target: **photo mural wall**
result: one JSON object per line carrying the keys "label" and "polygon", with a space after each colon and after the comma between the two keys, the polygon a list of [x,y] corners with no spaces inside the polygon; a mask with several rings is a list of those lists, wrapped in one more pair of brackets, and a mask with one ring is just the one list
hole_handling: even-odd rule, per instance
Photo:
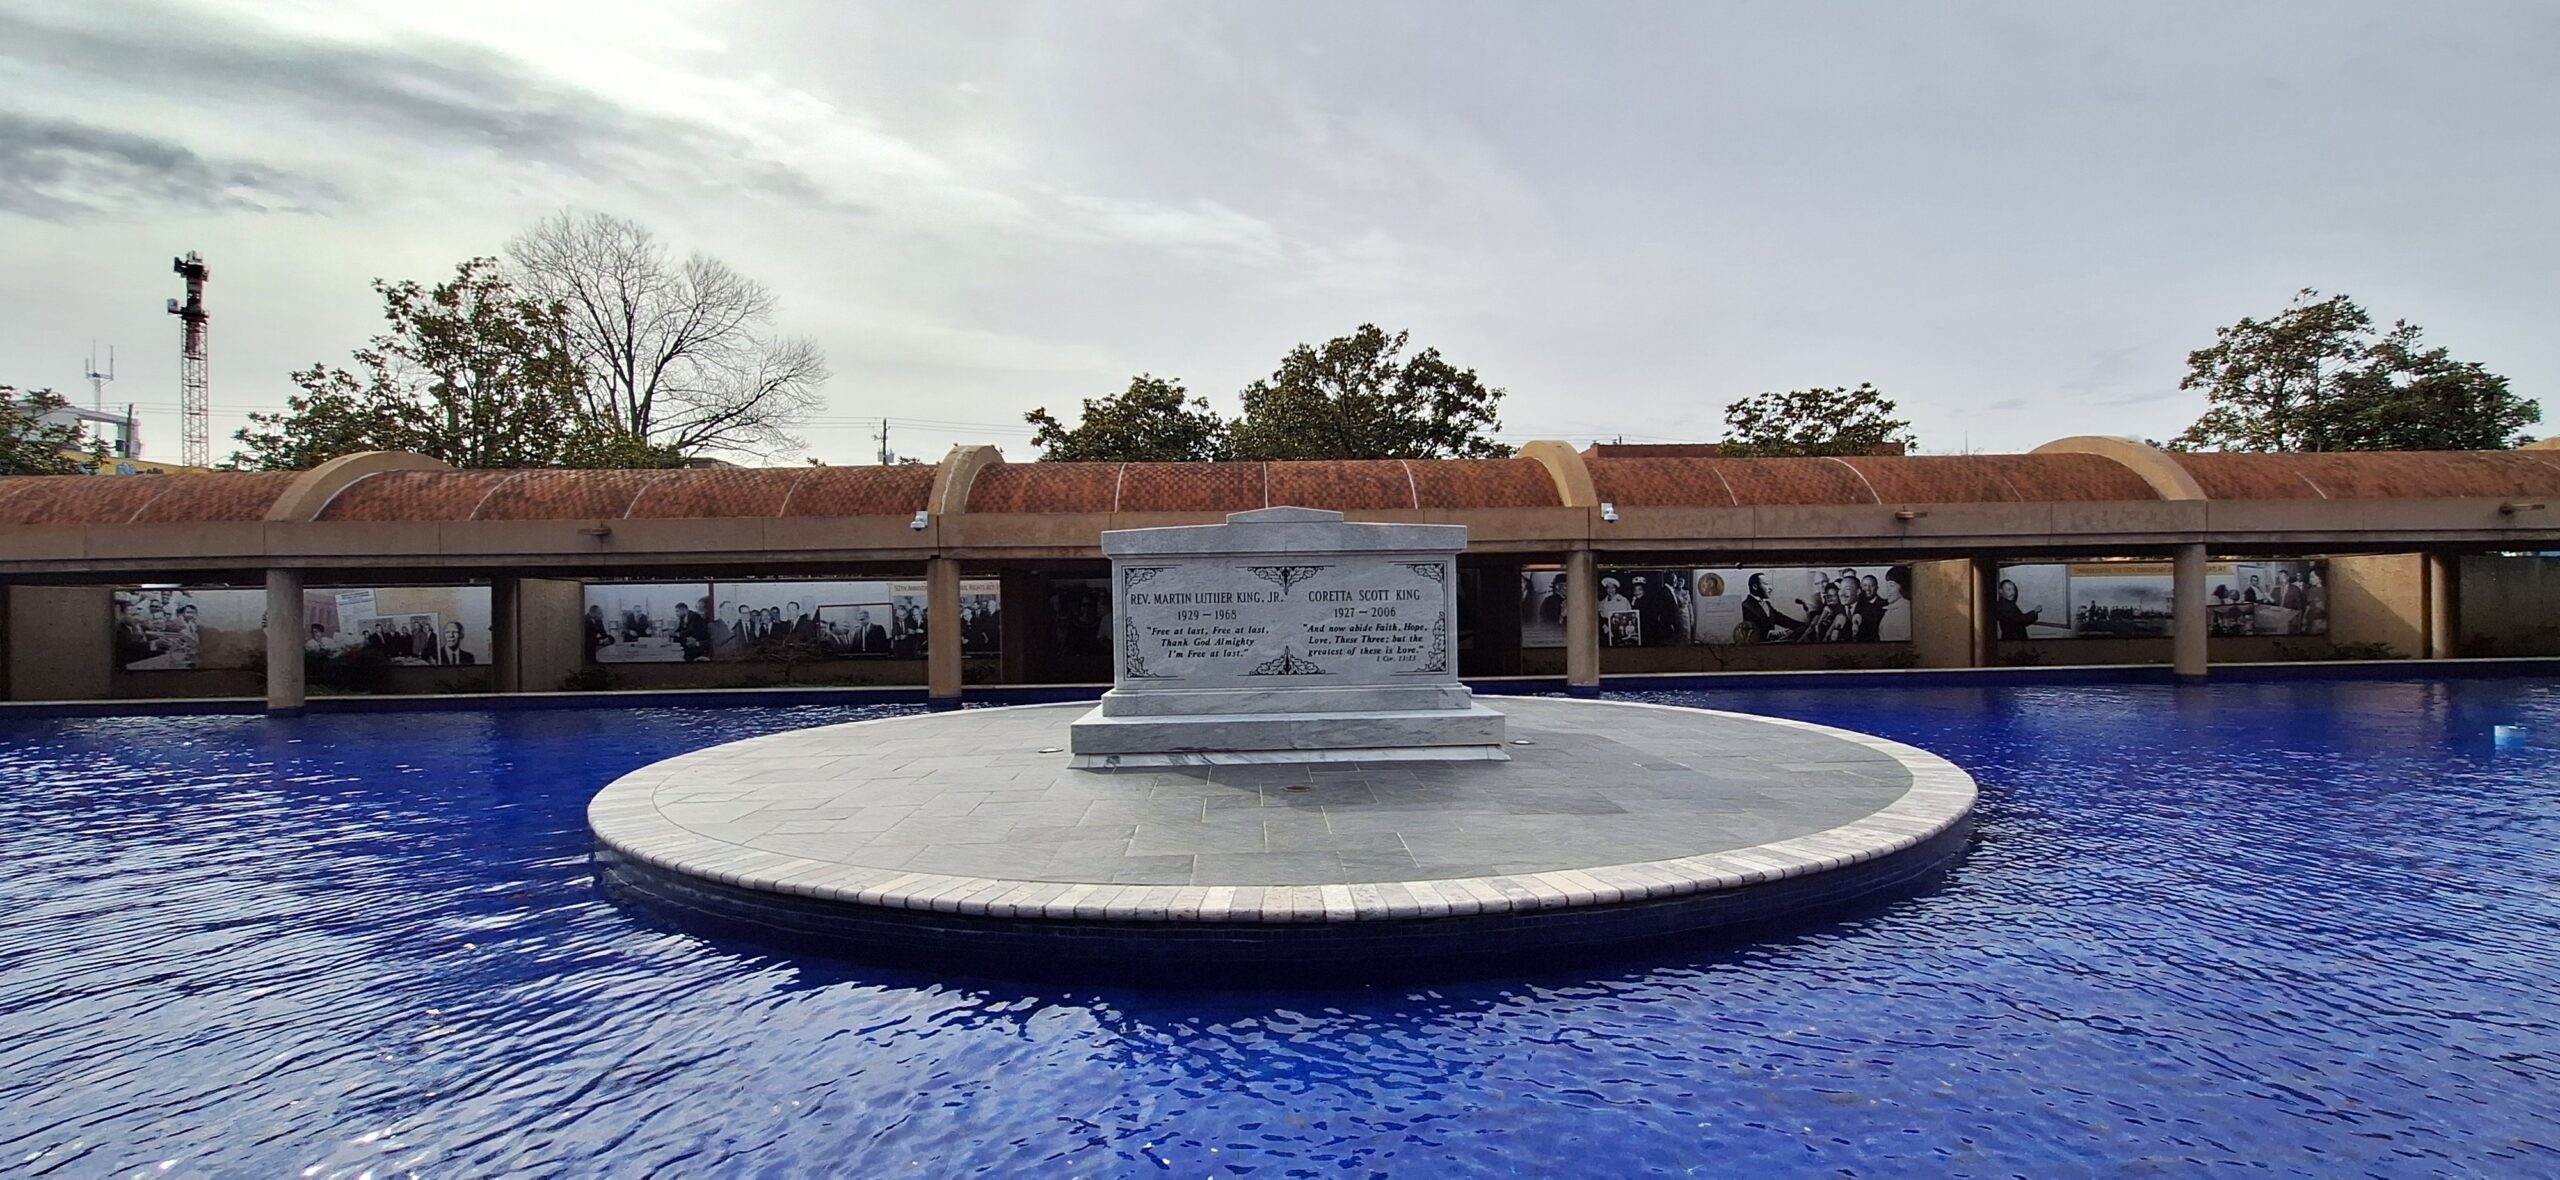
{"label": "photo mural wall", "polygon": [[[582,629],[586,659],[596,663],[640,663],[920,658],[926,654],[926,584],[921,581],[757,581],[753,582],[588,583]],[[965,580],[961,586],[963,652],[974,655],[995,655],[1000,644],[1001,610],[997,580]]]}
{"label": "photo mural wall", "polygon": [[[2173,564],[2151,560],[2003,565],[1994,586],[1993,621],[1999,639],[2007,641],[2101,638],[2155,638],[2175,634]],[[2209,636],[2325,636],[2328,632],[2328,569],[2325,561],[2269,560],[2210,563],[2207,567],[2207,623]]]}
{"label": "photo mural wall", "polygon": [[[340,590],[309,590],[303,595],[306,622],[305,651],[322,665],[471,666],[487,663],[490,649],[489,594],[487,587],[382,587]],[[252,670],[264,665],[265,595],[258,589],[147,587],[114,593],[116,667],[125,671]]]}
{"label": "photo mural wall", "polygon": [[[1810,644],[1908,642],[1911,638],[1911,574],[1908,565],[1895,566],[1688,568],[1603,568],[1596,591],[1602,645],[1611,647],[1789,643]],[[1567,574],[1559,568],[1531,568],[1522,574],[1521,644],[1524,648],[1565,647]]]}

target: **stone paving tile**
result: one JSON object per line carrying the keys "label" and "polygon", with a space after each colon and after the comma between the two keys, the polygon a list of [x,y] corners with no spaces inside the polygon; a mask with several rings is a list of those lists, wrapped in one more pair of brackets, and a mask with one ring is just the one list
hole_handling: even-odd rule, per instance
{"label": "stone paving tile", "polygon": [[964,816],[919,816],[903,820],[881,831],[879,839],[892,842],[937,843],[986,843],[1004,841],[1011,828],[1010,822],[998,819],[980,819]]}
{"label": "stone paving tile", "polygon": [[1203,801],[1195,799],[1164,799],[1100,800],[1089,803],[1079,822],[1088,824],[1129,822],[1146,823],[1198,822],[1206,811]]}
{"label": "stone paving tile", "polygon": [[1356,850],[1393,851],[1396,855],[1403,856],[1404,845],[1400,834],[1394,831],[1334,832],[1325,827],[1303,828],[1293,825],[1273,826],[1265,824],[1265,847],[1270,852],[1315,851],[1347,852]]}
{"label": "stone paving tile", "polygon": [[1188,885],[1194,883],[1195,869],[1193,856],[1126,857],[1109,871],[1111,883],[1122,884]]}
{"label": "stone paving tile", "polygon": [[1206,825],[1142,824],[1128,844],[1128,855],[1264,852],[1267,846],[1265,833],[1260,825],[1213,827]]}
{"label": "stone paving tile", "polygon": [[951,875],[1020,879],[1045,866],[1048,858],[1029,855],[1019,846],[1004,844],[951,844],[947,845],[928,845],[901,866],[913,870]]}
{"label": "stone paving tile", "polygon": [[1046,824],[1034,822],[1017,824],[1007,833],[1007,839],[1018,842],[1046,842],[1115,840],[1124,845],[1135,832],[1137,824]]}
{"label": "stone paving tile", "polygon": [[1384,882],[1414,879],[1420,864],[1409,854],[1400,849],[1382,850],[1347,850],[1337,853],[1347,879],[1354,881]]}
{"label": "stone paving tile", "polygon": [[[702,850],[699,863],[736,876],[803,873],[811,890],[831,873],[873,895],[942,908],[1103,909],[1125,916],[1181,909],[1294,921],[1393,911],[1434,914],[1609,901],[1743,874],[1718,867],[1766,864],[1792,871],[1937,830],[1949,799],[1971,800],[1971,781],[1942,762],[1918,762],[1929,777],[1917,781],[1890,746],[1785,723],[1698,712],[1485,697],[1513,714],[1511,763],[1268,764],[1077,771],[1038,748],[1065,745],[1065,727],[1081,707],[982,710],[778,734],[673,758],[625,777],[591,811],[599,825],[651,825]],[[936,875],[959,878],[944,896],[907,896]]]}
{"label": "stone paving tile", "polygon": [[1288,884],[1315,884],[1344,881],[1343,863],[1337,854],[1317,852],[1267,853],[1203,852],[1195,858],[1193,883],[1209,885]]}

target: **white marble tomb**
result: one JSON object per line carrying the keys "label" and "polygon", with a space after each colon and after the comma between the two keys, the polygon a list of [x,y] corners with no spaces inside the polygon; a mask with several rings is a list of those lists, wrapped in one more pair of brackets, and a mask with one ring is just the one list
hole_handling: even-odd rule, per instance
{"label": "white marble tomb", "polygon": [[1457,677],[1455,557],[1465,546],[1464,526],[1346,523],[1339,512],[1289,507],[1230,513],[1225,524],[1109,531],[1101,539],[1114,568],[1115,687],[1070,730],[1074,766],[1089,767],[1239,762],[1504,759],[1504,716],[1475,702]]}

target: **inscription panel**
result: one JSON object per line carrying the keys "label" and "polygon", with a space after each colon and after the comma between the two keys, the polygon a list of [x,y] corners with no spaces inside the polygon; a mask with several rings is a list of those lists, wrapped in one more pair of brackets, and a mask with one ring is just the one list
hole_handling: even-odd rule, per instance
{"label": "inscription panel", "polygon": [[1328,554],[1285,558],[1131,559],[1118,564],[1120,678],[1124,689],[1289,688],[1374,684],[1455,682],[1453,561],[1443,558],[1404,559]]}

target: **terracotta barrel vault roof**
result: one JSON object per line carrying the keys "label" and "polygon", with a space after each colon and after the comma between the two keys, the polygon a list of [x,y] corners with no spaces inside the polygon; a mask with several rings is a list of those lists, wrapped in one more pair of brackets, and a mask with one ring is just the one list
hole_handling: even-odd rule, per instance
{"label": "terracotta barrel vault roof", "polygon": [[883,515],[906,516],[926,505],[937,469],[926,465],[886,467],[726,468],[649,471],[395,471],[366,476],[337,494],[315,518],[328,521],[433,521],[607,519],[723,519]]}
{"label": "terracotta barrel vault roof", "polygon": [[2500,452],[2414,452],[2305,454],[2173,453],[2171,458],[2192,475],[2211,500],[2254,500],[2560,496],[2560,450],[2521,450]]}
{"label": "terracotta barrel vault roof", "polygon": [[2127,469],[2100,456],[2076,454],[1815,458],[1595,458],[1587,461],[1599,499],[1623,507],[1747,507],[1761,505],[1843,505],[2156,500],[2151,486]]}
{"label": "terracotta barrel vault roof", "polygon": [[[386,522],[904,517],[930,506],[938,467],[894,466],[636,471],[377,470],[313,497],[317,521]],[[1556,508],[1562,504],[1555,475],[1535,458],[1217,463],[991,463],[966,484],[968,513],[1217,513],[1288,504],[1358,512]],[[2160,495],[2130,468],[2100,454],[2053,450],[2021,455],[1814,458],[1592,457],[1584,460],[1597,500],[1633,508],[2153,501]],[[2157,461],[2187,473],[2210,501],[2267,501],[2342,499],[2560,498],[2560,449],[2494,452],[2306,454],[2168,454]],[[216,473],[142,477],[15,477],[0,480],[0,526],[90,526],[255,522],[266,518],[300,476],[296,473]]]}
{"label": "terracotta barrel vault roof", "polygon": [[1388,461],[1384,460],[1210,463],[1027,463],[994,465],[978,473],[966,507],[970,513],[1234,512],[1282,504],[1347,511],[1557,507],[1560,502],[1551,476],[1533,459]]}
{"label": "terracotta barrel vault roof", "polygon": [[231,473],[113,477],[81,476],[0,478],[0,525],[78,525],[253,522],[262,519],[271,504],[297,476],[295,472],[274,473]]}

